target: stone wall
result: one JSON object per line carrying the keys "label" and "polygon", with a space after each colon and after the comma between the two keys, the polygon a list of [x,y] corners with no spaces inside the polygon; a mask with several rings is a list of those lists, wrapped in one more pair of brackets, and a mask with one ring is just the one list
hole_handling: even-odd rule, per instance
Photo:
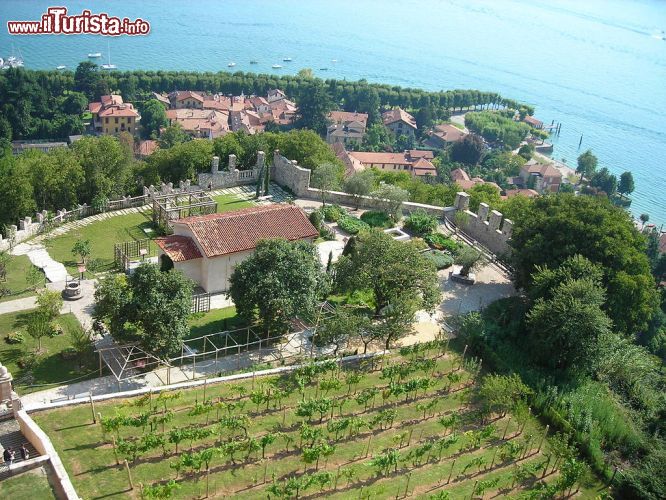
{"label": "stone wall", "polygon": [[[446,217],[457,225],[469,236],[480,243],[493,253],[499,256],[507,256],[511,250],[508,242],[511,238],[513,222],[509,219],[503,219],[503,215],[495,210],[490,211],[490,207],[485,203],[481,203],[476,214],[469,210],[469,194],[460,191],[456,196],[454,210]],[[461,217],[456,215],[459,213],[466,214]]]}
{"label": "stone wall", "polygon": [[235,155],[229,155],[229,159],[228,170],[219,171],[219,157],[213,157],[211,165],[211,171],[208,173],[202,173],[198,174],[197,181],[198,186],[202,189],[218,189],[250,184],[255,184],[260,175],[265,163],[265,154],[262,150],[257,153],[257,162],[253,169],[249,170],[240,170],[236,169],[237,159]]}
{"label": "stone wall", "polygon": [[49,479],[55,491],[56,495],[59,499],[74,500],[78,500],[79,498],[63,465],[59,456],[48,437],[44,432],[24,410],[20,410],[14,414],[20,427],[21,432],[25,437],[40,454],[48,457],[51,468],[51,473]]}
{"label": "stone wall", "polygon": [[310,198],[309,192],[310,180],[310,170],[299,166],[295,160],[290,160],[280,154],[279,150],[275,150],[273,157],[273,164],[271,172],[271,177],[273,181],[291,190],[297,197]]}

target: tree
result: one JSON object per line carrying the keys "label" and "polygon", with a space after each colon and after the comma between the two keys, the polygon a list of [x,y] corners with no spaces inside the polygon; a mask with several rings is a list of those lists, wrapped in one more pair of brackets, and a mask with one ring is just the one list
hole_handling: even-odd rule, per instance
{"label": "tree", "polygon": [[88,100],[84,94],[80,92],[76,92],[72,91],[65,98],[63,104],[63,111],[68,114],[80,115],[87,109],[88,105]]}
{"label": "tree", "polygon": [[522,212],[522,216],[514,221],[515,225],[510,242],[515,270],[515,281],[519,287],[528,289],[537,266],[558,267],[569,258],[579,254],[603,269],[602,284],[607,290],[606,310],[619,331],[632,334],[645,330],[657,306],[657,295],[645,250],[645,239],[635,227],[626,211],[612,205],[604,198],[560,194],[553,196],[535,198],[531,202],[529,211]]}
{"label": "tree", "polygon": [[588,370],[592,369],[594,361],[597,357],[599,340],[611,331],[612,322],[602,309],[605,298],[604,291],[600,284],[588,278],[582,279],[570,279],[559,285],[552,292],[552,299],[538,299],[527,315],[527,324],[531,342],[538,360],[543,364],[552,368],[570,371]]}
{"label": "tree", "polygon": [[60,315],[60,311],[63,305],[63,300],[60,293],[56,291],[44,290],[37,295],[37,312],[47,318],[48,321],[53,321]]}
{"label": "tree", "polygon": [[374,338],[383,341],[386,350],[390,349],[393,343],[397,340],[412,333],[413,332],[412,325],[415,313],[419,308],[420,304],[418,300],[406,293],[393,297],[390,301],[380,312],[379,320],[371,326]]}
{"label": "tree", "polygon": [[363,290],[372,290],[375,304],[375,313],[378,314],[393,301],[404,295],[412,295],[416,300],[418,309],[432,310],[439,302],[440,294],[436,270],[431,261],[421,254],[415,246],[396,241],[390,236],[381,231],[371,230],[357,237],[353,252],[340,257],[335,266],[336,285],[338,289],[346,291]]}
{"label": "tree", "polygon": [[84,240],[79,238],[72,247],[71,252],[74,256],[79,256],[83,264],[85,264],[87,260],[91,253],[91,244],[89,240]]}
{"label": "tree", "polygon": [[50,336],[53,331],[53,325],[50,319],[44,314],[38,311],[30,316],[27,326],[27,333],[38,342],[38,353],[42,352],[41,340],[43,337]]}
{"label": "tree", "polygon": [[371,170],[362,170],[353,174],[344,180],[343,190],[349,194],[354,195],[356,202],[356,208],[358,209],[360,203],[361,197],[369,195],[372,189],[374,181],[374,176]]}
{"label": "tree", "polygon": [[303,68],[297,72],[297,76],[301,78],[307,79],[311,79],[314,77],[313,70],[310,68]]}
{"label": "tree", "polygon": [[371,194],[372,197],[378,199],[384,211],[395,221],[399,220],[401,217],[401,205],[409,199],[409,193],[400,187],[389,184],[382,184],[379,188]]}
{"label": "tree", "polygon": [[90,333],[81,327],[77,325],[78,326],[70,330],[70,337],[71,345],[77,355],[77,360],[80,368],[81,368],[84,357],[87,353],[91,351],[93,344]]}
{"label": "tree", "polygon": [[482,260],[482,256],[479,251],[470,246],[464,246],[455,257],[454,263],[461,266],[460,275],[467,277],[471,271],[481,264]]}
{"label": "tree", "polygon": [[499,413],[503,416],[514,408],[520,402],[524,402],[533,392],[530,388],[523,383],[519,375],[514,373],[510,375],[499,375],[495,374],[487,375],[483,378],[479,391],[478,397],[488,412],[495,413]]}
{"label": "tree", "polygon": [[236,267],[230,279],[229,297],[233,299],[238,315],[250,322],[258,316],[267,332],[275,332],[282,333],[286,331],[290,319],[296,316],[304,317],[314,314],[317,302],[325,290],[326,283],[316,249],[312,244],[303,241],[289,242],[282,240],[264,240],[259,242],[253,255],[248,258]]}
{"label": "tree", "polygon": [[609,170],[605,167],[592,174],[589,183],[593,187],[600,191],[604,192],[609,197],[616,193],[617,187],[617,179],[615,175],[611,174]]}
{"label": "tree", "polygon": [[302,89],[300,96],[297,100],[300,117],[296,124],[301,128],[306,128],[312,130],[321,135],[325,134],[328,121],[327,117],[333,106],[325,86],[321,80],[314,80],[306,88]]}
{"label": "tree", "polygon": [[597,158],[589,149],[578,157],[577,164],[576,172],[581,175],[589,179],[596,170],[598,162]]}
{"label": "tree", "polygon": [[370,328],[370,323],[367,317],[360,313],[355,311],[349,307],[339,306],[333,315],[324,319],[321,325],[317,330],[313,340],[315,344],[324,346],[329,345],[334,345],[334,355],[337,355],[338,351],[346,346],[351,338],[357,337],[360,331]]}
{"label": "tree", "polygon": [[650,220],[650,218],[649,214],[645,213],[643,213],[640,215],[640,219],[642,223],[642,227],[644,227],[646,223]]}
{"label": "tree", "polygon": [[168,123],[164,105],[159,101],[155,99],[149,99],[144,105],[141,114],[141,119],[142,135],[144,138],[157,137],[159,136],[161,128],[166,127]]}
{"label": "tree", "polygon": [[528,143],[530,144],[523,144],[519,149],[518,154],[526,160],[530,160],[535,152],[535,148],[534,144]]}
{"label": "tree", "polygon": [[163,132],[160,135],[158,142],[161,149],[167,149],[179,144],[189,141],[191,138],[183,129],[179,123],[175,123],[174,125],[167,126]]}
{"label": "tree", "polygon": [[103,78],[99,71],[99,67],[94,63],[89,61],[85,61],[78,64],[74,77],[74,90],[83,93],[90,102],[98,98],[103,94],[99,91],[103,88],[102,82]]}
{"label": "tree", "polygon": [[119,341],[135,341],[144,349],[158,356],[167,356],[179,349],[181,340],[189,333],[188,319],[191,309],[193,283],[180,272],[175,270],[162,273],[156,265],[144,264],[137,268],[129,278],[122,275],[111,275],[100,282],[95,291],[96,305],[94,315],[95,319],[106,321],[109,325],[112,336]]}
{"label": "tree", "polygon": [[462,140],[455,143],[451,148],[450,155],[451,161],[463,163],[469,165],[475,165],[479,163],[485,154],[486,148],[482,138],[475,134],[468,134]]}
{"label": "tree", "polygon": [[626,195],[631,194],[634,190],[634,181],[632,173],[630,171],[626,171],[621,174],[619,184],[617,190],[622,195]]}
{"label": "tree", "polygon": [[324,206],[326,202],[327,192],[338,188],[340,184],[341,170],[338,165],[330,163],[325,163],[318,166],[316,170],[313,171],[312,176],[312,181],[313,187],[320,189],[320,195]]}

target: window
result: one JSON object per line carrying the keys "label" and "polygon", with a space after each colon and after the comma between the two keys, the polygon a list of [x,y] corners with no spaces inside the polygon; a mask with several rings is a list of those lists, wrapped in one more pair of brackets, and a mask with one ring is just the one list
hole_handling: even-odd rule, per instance
{"label": "window", "polygon": [[118,133],[118,127],[115,127],[115,133]]}
{"label": "window", "polygon": [[107,116],[105,119],[105,123],[108,124],[109,123],[109,119]]}
{"label": "window", "polygon": [[119,118],[117,117],[115,117],[115,123],[118,124],[119,120]]}

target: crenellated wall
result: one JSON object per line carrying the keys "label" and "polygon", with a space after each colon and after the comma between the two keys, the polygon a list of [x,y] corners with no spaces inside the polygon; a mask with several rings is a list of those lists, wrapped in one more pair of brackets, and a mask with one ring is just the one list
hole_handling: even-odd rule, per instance
{"label": "crenellated wall", "polygon": [[[513,223],[510,219],[503,219],[503,215],[499,212],[495,210],[490,211],[490,207],[485,203],[480,203],[479,207],[476,214],[469,210],[469,194],[460,191],[456,196],[454,207],[454,211],[450,213],[449,219],[457,225],[469,236],[473,238],[498,256],[505,256],[509,254],[511,250],[508,242],[511,238]],[[458,212],[464,214],[464,216],[457,216]]]}
{"label": "crenellated wall", "polygon": [[211,165],[211,171],[208,173],[202,173],[198,174],[197,181],[198,186],[202,189],[216,189],[232,187],[256,183],[265,164],[265,154],[262,150],[257,153],[257,159],[255,167],[250,170],[240,170],[236,169],[237,159],[233,154],[229,155],[229,159],[228,170],[223,171],[219,171],[219,157],[213,157]]}

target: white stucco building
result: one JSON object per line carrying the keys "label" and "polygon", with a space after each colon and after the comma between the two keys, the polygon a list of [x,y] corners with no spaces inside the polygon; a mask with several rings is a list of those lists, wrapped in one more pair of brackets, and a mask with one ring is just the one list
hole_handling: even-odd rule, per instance
{"label": "white stucco building", "polygon": [[164,268],[174,267],[182,272],[209,293],[228,291],[229,280],[236,266],[252,254],[258,242],[264,239],[282,238],[290,241],[303,240],[311,242],[318,236],[318,232],[301,209],[292,205],[274,204],[254,207],[231,212],[186,218],[173,222],[174,235],[156,239],[160,264]]}

